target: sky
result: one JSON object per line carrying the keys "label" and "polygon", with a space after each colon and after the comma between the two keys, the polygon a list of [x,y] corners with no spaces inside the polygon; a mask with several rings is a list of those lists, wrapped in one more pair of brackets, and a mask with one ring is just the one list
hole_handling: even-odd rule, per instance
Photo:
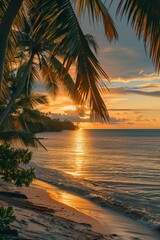
{"label": "sky", "polygon": [[39,109],[44,112],[51,112],[51,116],[54,118],[67,119],[79,123],[80,128],[113,128],[117,129],[122,128],[160,128],[160,76],[156,73],[152,62],[146,54],[142,41],[138,41],[129,23],[128,26],[125,18],[120,21],[120,17],[115,17],[115,11],[116,7],[115,4],[110,7],[110,13],[114,20],[119,36],[119,40],[112,43],[108,42],[105,36],[102,23],[94,27],[90,25],[86,17],[81,16],[80,22],[84,33],[92,34],[96,39],[99,46],[98,59],[106,73],[110,76],[111,82],[107,82],[106,79],[102,79],[107,85],[110,91],[106,93],[103,97],[110,115],[110,123],[102,123],[98,122],[94,123],[89,119],[89,114],[88,110],[83,117],[80,117],[72,101],[64,93],[62,89],[60,91],[58,95],[55,99],[50,98],[50,104],[44,108],[44,106],[40,106]]}

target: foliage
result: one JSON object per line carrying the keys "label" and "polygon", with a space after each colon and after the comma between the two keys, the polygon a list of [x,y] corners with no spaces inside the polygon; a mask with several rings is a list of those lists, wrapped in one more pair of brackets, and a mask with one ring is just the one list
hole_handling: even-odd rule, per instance
{"label": "foliage", "polygon": [[[4,144],[5,143],[10,143],[18,139],[19,140],[26,146],[32,146],[34,147],[41,146],[45,148],[29,129],[27,125],[27,123],[32,123],[30,124],[37,122],[37,124],[42,123],[43,121],[41,117],[41,115],[38,110],[33,110],[36,106],[40,104],[47,105],[48,101],[46,96],[38,93],[34,93],[30,92],[29,96],[23,91],[13,104],[5,119],[1,125],[0,126],[0,142]],[[9,71],[8,72],[7,76],[6,74],[7,83],[6,90],[6,94],[5,96],[0,98],[0,111],[4,112],[3,111],[8,103],[8,98],[13,94],[11,93],[15,91],[18,78],[17,77],[18,71],[17,73],[13,73]]]}
{"label": "foliage", "polygon": [[0,240],[5,240],[7,239],[3,236],[0,236]]}
{"label": "foliage", "polygon": [[14,211],[13,213],[13,208],[10,206],[6,208],[5,209],[2,205],[0,208],[0,228],[1,232],[7,228],[9,224],[13,222],[15,220]]}
{"label": "foliage", "polygon": [[18,186],[22,187],[24,185],[28,187],[35,177],[34,170],[33,168],[25,169],[25,165],[29,163],[31,159],[32,155],[33,154],[27,150],[29,149],[24,149],[18,148],[20,149],[11,148],[10,145],[0,145],[0,173],[4,182],[9,183],[13,182],[16,186]]}
{"label": "foliage", "polygon": [[[18,0],[14,3],[8,0],[0,0],[0,22],[1,42],[0,46],[2,46],[0,58],[0,82],[2,79],[2,68],[4,67],[2,89],[1,93],[5,94],[6,90],[5,74],[10,66],[15,66],[20,65],[19,83],[17,80],[17,87],[10,97],[5,109],[1,112],[0,119],[0,123],[4,120],[10,109],[24,88],[29,92],[30,87],[34,81],[33,77],[37,79],[38,75],[37,66],[41,72],[47,88],[53,94],[57,93],[57,87],[59,84],[57,80],[64,84],[68,93],[78,105],[87,105],[91,111],[91,116],[95,119],[99,117],[104,120],[108,120],[109,116],[104,102],[102,98],[102,92],[106,87],[101,80],[103,78],[109,79],[107,75],[101,67],[92,49],[95,49],[95,43],[87,40],[82,30],[77,17],[82,13],[87,12],[90,21],[99,23],[102,19],[106,36],[109,41],[119,38],[111,17],[106,6],[106,1],[102,0],[67,0],[61,1],[57,0],[51,1],[45,0]],[[160,43],[160,32],[159,23],[160,19],[159,10],[159,0],[146,0],[142,1],[138,0],[119,0],[119,4],[117,12],[127,16],[138,38],[143,38],[144,44],[146,49],[150,48],[150,56],[155,64],[155,67],[158,71],[160,67],[159,55]],[[74,64],[76,69],[74,82],[69,73],[70,67]],[[6,60],[4,65],[4,57],[6,52]],[[7,43],[2,45],[3,41]]]}
{"label": "foliage", "polygon": [[[21,187],[24,185],[28,187],[35,177],[34,170],[33,168],[26,169],[25,166],[30,162],[32,155],[33,154],[27,150],[29,149],[25,149],[17,148],[19,149],[12,148],[8,145],[0,145],[0,172],[1,178],[4,182],[9,183],[13,183],[17,186]],[[15,220],[13,209],[11,206],[6,208],[5,209],[2,205],[0,208],[0,239],[2,240],[6,239],[5,235],[9,233],[19,234],[16,230],[11,230],[9,225]]]}
{"label": "foliage", "polygon": [[44,132],[46,131],[53,132],[65,130],[76,130],[77,128],[77,126],[73,123],[67,120],[61,121],[58,119],[54,119],[50,118],[47,114],[40,113],[41,117],[43,120],[43,122],[36,122],[32,123],[28,121],[28,123],[26,120],[26,123],[28,127],[31,132]]}
{"label": "foliage", "polygon": [[[45,34],[41,35],[47,37],[47,40],[51,42],[55,42],[55,47],[52,49],[50,58],[52,62],[52,56],[57,55],[61,50],[64,54],[62,61],[67,73],[73,64],[75,65],[75,86],[74,91],[76,99],[78,105],[87,105],[89,108],[91,117],[95,120],[99,119],[104,120],[108,120],[109,118],[106,106],[102,98],[102,92],[106,90],[106,86],[102,80],[102,78],[109,80],[109,78],[105,72],[101,67],[99,62],[97,58],[90,47],[88,43],[78,21],[70,0],[66,0],[62,1],[53,1],[44,3],[44,1],[39,1],[39,7],[43,15],[41,23],[36,23],[41,26],[41,29],[46,28]],[[106,9],[104,5],[100,7],[100,4],[94,4],[94,6],[90,5],[91,1],[87,1],[89,2],[89,6],[95,13],[95,9],[97,10],[95,16],[96,14],[95,21],[99,19],[102,13],[102,9],[104,10],[103,15],[107,18],[106,14]],[[111,40],[117,37],[116,30],[112,32],[109,38]],[[108,27],[107,35],[108,37],[110,32]],[[109,24],[112,25],[112,31],[114,27],[113,24]],[[34,30],[37,31],[38,27]],[[106,22],[109,23],[109,20]]]}
{"label": "foliage", "polygon": [[127,18],[128,22],[131,22],[131,25],[134,30],[136,35],[139,39],[142,38],[143,40],[146,51],[150,50],[149,51],[150,57],[153,61],[156,70],[159,71],[160,69],[160,4],[159,0],[142,0],[144,1],[138,0],[119,0],[119,5],[117,10],[117,14],[121,13],[121,18],[124,14]]}
{"label": "foliage", "polygon": [[[5,64],[5,69],[4,73],[8,73],[8,66],[18,66],[18,68],[15,72],[17,73],[16,88],[9,97],[9,101],[5,108],[1,113],[0,122],[5,118],[13,104],[19,96],[21,92],[25,89],[25,93],[29,94],[36,80],[42,79],[46,87],[52,95],[56,95],[59,84],[63,84],[68,95],[79,105],[87,105],[91,111],[91,116],[95,119],[98,117],[104,120],[108,120],[108,112],[102,97],[101,85],[103,86],[103,90],[107,88],[102,82],[102,77],[109,79],[107,75],[101,67],[95,55],[93,50],[97,50],[97,45],[94,39],[88,35],[86,36],[82,31],[70,1],[69,0],[61,1],[47,1],[37,0],[33,1],[23,0],[23,7],[20,9],[19,14],[16,18],[13,27],[10,32],[7,51],[7,56]],[[92,10],[92,16],[93,20],[99,22],[100,18],[102,17],[105,28],[105,32],[108,39],[110,41],[118,37],[114,24],[104,4],[99,0],[92,4],[92,1],[88,1],[89,4],[78,8],[77,11],[82,12],[86,8]],[[75,63],[75,79],[72,79],[69,73],[70,68]],[[6,79],[4,75],[3,85],[5,86]],[[23,24],[17,24],[17,22],[23,22]],[[5,91],[5,87],[3,87],[2,92]],[[12,50],[13,42],[15,47]]]}

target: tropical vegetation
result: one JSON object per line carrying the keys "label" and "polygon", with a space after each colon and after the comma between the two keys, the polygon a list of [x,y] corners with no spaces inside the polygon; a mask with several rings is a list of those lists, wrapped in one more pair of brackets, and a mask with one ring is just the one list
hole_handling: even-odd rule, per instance
{"label": "tropical vegetation", "polygon": [[39,122],[39,124],[36,120],[33,124],[30,120],[28,121],[26,121],[26,123],[30,131],[34,133],[47,132],[59,132],[65,130],[76,130],[78,129],[78,125],[74,124],[73,122],[69,121],[66,119],[63,121],[57,118],[54,119],[52,118],[47,114],[42,113],[37,110],[35,110],[40,116],[43,121]]}
{"label": "tropical vegetation", "polygon": [[[56,121],[51,119],[34,109],[36,105],[40,103],[47,104],[47,97],[34,91],[35,82],[40,80],[53,97],[58,93],[59,86],[62,85],[75,104],[89,107],[92,119],[109,120],[108,112],[102,97],[103,93],[107,88],[101,80],[102,77],[109,80],[108,76],[101,67],[95,53],[97,52],[97,45],[94,38],[89,35],[84,35],[78,20],[77,15],[87,12],[89,20],[94,22],[103,22],[106,37],[109,42],[119,37],[113,21],[106,6],[106,1],[96,0],[65,0],[61,1],[57,0],[1,0],[0,3],[0,109],[0,139],[3,144],[19,137],[25,145],[31,144],[35,146],[41,144],[32,132],[35,128],[39,131],[46,129],[45,121],[47,124],[48,130],[53,127]],[[144,45],[154,63],[155,70],[159,71],[160,67],[160,27],[159,0],[119,0],[117,12],[121,17],[126,16],[139,39],[143,39]],[[19,149],[14,149],[7,145],[0,145],[0,172],[4,181],[9,182],[13,182],[17,185],[21,186],[30,184],[34,177],[34,169],[23,169],[21,165],[29,163],[32,154],[27,150]],[[14,219],[12,207],[6,208],[0,207],[0,226],[6,228]],[[70,75],[70,68],[74,65],[75,69],[75,78]],[[113,0],[109,1],[112,5]]]}
{"label": "tropical vegetation", "polygon": [[29,163],[32,157],[32,153],[27,149],[23,149],[17,148],[17,149],[9,147],[11,146],[9,145],[0,145],[0,172],[1,178],[4,182],[9,183],[13,183],[17,186],[21,187],[24,185],[28,187],[35,177],[34,170],[35,169],[31,168],[26,169],[25,166],[26,165]]}
{"label": "tropical vegetation", "polygon": [[14,211],[13,212],[13,207],[9,206],[10,207],[4,208],[2,205],[0,208],[0,240],[6,240],[5,236],[4,236],[7,232],[10,233],[8,232],[16,233],[17,236],[17,231],[11,230],[10,226],[9,226],[13,221],[14,223],[15,218]]}
{"label": "tropical vegetation", "polygon": [[[5,145],[0,145],[0,175],[3,182],[8,183],[13,183],[17,186],[20,187],[25,186],[29,186],[35,177],[34,169],[32,167],[28,168],[26,168],[26,166],[30,161],[32,157],[32,153],[29,150],[25,149],[17,148],[17,149],[10,147],[11,146],[7,144]],[[16,235],[17,237],[18,233],[17,230],[11,229],[10,225],[15,219],[15,217],[13,209],[11,206],[7,207],[0,206],[0,239],[6,240],[5,236],[8,235]],[[1,194],[3,193],[2,191]]]}
{"label": "tropical vegetation", "polygon": [[[89,103],[91,110],[92,116],[98,115],[104,119],[108,118],[107,110],[100,94],[99,81],[101,76],[108,77],[101,67],[90,46],[91,41],[88,41],[82,31],[78,22],[70,1],[64,1],[59,4],[59,1],[43,1],[38,0],[34,1],[24,1],[21,10],[22,14],[18,14],[13,25],[8,38],[8,46],[6,54],[6,61],[4,65],[3,84],[5,87],[5,72],[8,72],[8,62],[11,63],[11,59],[15,60],[15,56],[17,65],[17,50],[23,72],[20,76],[20,83],[16,91],[12,94],[11,99],[1,115],[1,123],[7,115],[13,103],[19,95],[25,86],[30,86],[28,80],[31,74],[37,77],[37,72],[35,66],[38,62],[42,75],[46,82],[45,83],[50,91],[55,94],[57,89],[56,80],[58,79],[63,82],[68,92],[77,104]],[[108,19],[110,28],[114,31],[107,32],[108,39],[111,40],[117,37],[116,31],[110,17],[106,11],[104,18]],[[68,72],[73,62],[76,66],[76,79],[74,83]],[[9,12],[10,1],[8,7],[3,6],[6,11],[6,15],[8,10]],[[2,14],[2,22],[6,16]],[[21,26],[19,26],[18,22],[22,22]],[[14,60],[12,64],[16,64]],[[69,21],[64,21],[65,18]]]}
{"label": "tropical vegetation", "polygon": [[[11,97],[11,100],[1,114],[1,122],[3,121],[12,105],[25,86],[28,86],[28,82],[36,57],[45,79],[47,75],[47,84],[50,91],[56,92],[56,85],[53,79],[53,73],[58,72],[59,77],[63,81],[69,70],[72,64],[76,64],[76,75],[75,80],[72,85],[72,91],[74,100],[81,105],[89,103],[91,114],[94,119],[98,116],[105,120],[108,119],[108,112],[101,96],[100,81],[101,76],[108,78],[107,74],[102,69],[97,59],[90,48],[89,44],[82,31],[76,16],[73,6],[69,0],[59,1],[47,1],[38,0],[34,1],[22,0],[14,1],[6,0],[2,0],[0,5],[1,9],[0,13],[1,21],[0,26],[1,40],[0,45],[1,49],[0,79],[1,81],[2,93],[5,85],[4,73],[8,70],[8,62],[15,58],[15,46],[23,45],[24,54],[20,55],[28,59],[22,63],[23,72],[19,86]],[[155,68],[159,70],[159,27],[159,14],[156,5],[152,4],[150,0],[141,1],[135,0],[120,0],[117,13],[128,15],[128,21],[132,20],[132,26],[139,38],[143,36],[143,39],[146,49],[148,41],[150,44],[150,55],[155,64]],[[75,0],[74,3],[78,14],[87,11],[90,19],[99,22],[102,18],[105,29],[106,36],[108,40],[118,39],[118,35],[104,2],[99,0],[85,0],[87,1]],[[58,62],[59,66],[55,66],[59,52],[62,60]],[[50,71],[54,66],[55,70]],[[64,85],[68,85],[65,80]],[[35,68],[33,73],[36,75]],[[31,43],[28,47],[25,45]],[[46,59],[46,53],[49,52]],[[71,89],[67,89],[70,93]]]}

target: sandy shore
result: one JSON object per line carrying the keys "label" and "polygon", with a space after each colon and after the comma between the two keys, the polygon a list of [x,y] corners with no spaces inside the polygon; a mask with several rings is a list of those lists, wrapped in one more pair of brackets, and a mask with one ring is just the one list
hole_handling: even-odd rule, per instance
{"label": "sandy shore", "polygon": [[34,182],[34,186],[42,188],[49,193],[49,194],[53,199],[66,205],[76,209],[80,212],[93,218],[98,220],[98,221],[110,234],[109,233],[110,238],[114,239],[127,240],[159,240],[160,238],[160,232],[151,229],[146,226],[138,221],[131,218],[130,217],[112,209],[102,207],[93,202],[80,196],[74,194],[65,190],[63,190],[52,185],[42,181],[37,180]]}
{"label": "sandy shore", "polygon": [[114,213],[97,206],[91,202],[54,187],[40,181],[35,181],[33,185],[27,188],[17,188],[14,186],[5,185],[0,183],[0,205],[5,206],[11,205],[14,209],[16,220],[12,225],[12,229],[18,230],[18,236],[7,235],[7,239],[11,240],[15,239],[20,240],[84,240],[159,240],[159,233],[152,230],[133,220],[118,213]]}
{"label": "sandy shore", "polygon": [[[0,189],[0,205],[5,206],[12,205],[14,209],[16,220],[12,225],[12,228],[18,230],[18,237],[14,237],[10,235],[7,239],[40,239],[51,240],[49,239],[58,240],[107,240],[115,238],[109,234],[102,226],[98,221],[78,211],[77,210],[57,201],[50,197],[48,193],[44,190],[36,187],[23,188],[21,189],[13,187],[3,187],[1,184]],[[7,196],[2,193],[4,192],[9,194]],[[16,195],[12,194],[16,192]],[[25,199],[24,197],[28,197]]]}

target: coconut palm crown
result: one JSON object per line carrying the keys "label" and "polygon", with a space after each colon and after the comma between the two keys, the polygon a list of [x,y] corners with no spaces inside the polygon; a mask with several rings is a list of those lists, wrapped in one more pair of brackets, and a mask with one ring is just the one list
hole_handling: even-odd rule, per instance
{"label": "coconut palm crown", "polygon": [[[57,90],[57,79],[63,83],[67,91],[75,102],[79,105],[86,105],[90,108],[93,119],[99,117],[104,120],[108,120],[108,113],[104,102],[101,95],[101,84],[104,86],[101,80],[102,77],[109,79],[107,75],[101,67],[90,45],[95,49],[96,45],[89,35],[85,36],[82,31],[70,1],[66,0],[62,2],[56,1],[45,1],[37,0],[33,2],[25,0],[21,16],[17,16],[16,21],[18,17],[23,18],[23,22],[22,26],[15,27],[10,33],[9,43],[15,39],[18,44],[19,53],[18,58],[22,57],[20,79],[19,87],[15,91],[11,98],[8,105],[1,115],[1,123],[6,116],[13,103],[20,94],[23,88],[30,88],[31,79],[37,78],[39,69],[42,77],[45,81],[45,84],[49,91],[55,94]],[[108,40],[110,41],[118,36],[111,18],[108,13],[104,5],[97,5],[98,9],[99,9],[96,15],[97,22],[100,15],[103,15],[104,23],[107,22],[109,30],[105,29]],[[73,63],[75,66],[75,79],[72,79],[68,72]],[[9,60],[11,55],[9,50],[8,52]],[[8,67],[8,62],[4,65]],[[39,66],[37,71],[37,61]]]}

